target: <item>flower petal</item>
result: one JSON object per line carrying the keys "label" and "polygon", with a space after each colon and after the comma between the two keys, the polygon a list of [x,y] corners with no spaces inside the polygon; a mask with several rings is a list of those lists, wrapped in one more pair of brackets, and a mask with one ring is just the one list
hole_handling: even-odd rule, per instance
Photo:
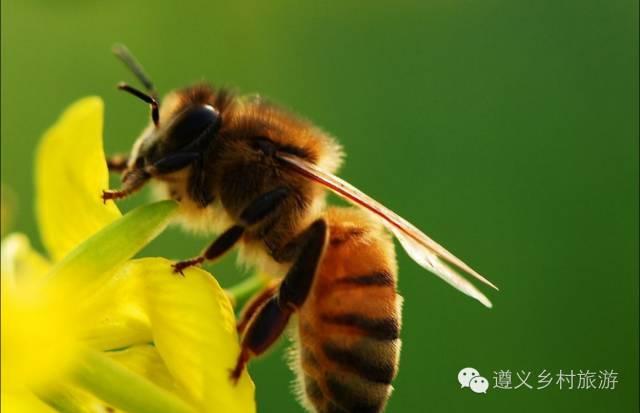
{"label": "flower petal", "polygon": [[38,397],[52,407],[58,412],[73,413],[95,413],[99,412],[110,413],[124,413],[123,411],[115,408],[92,394],[77,386],[75,386],[68,382],[63,382],[58,385],[54,386],[47,392],[39,392]]}
{"label": "flower petal", "polygon": [[146,308],[152,328],[154,342],[169,371],[175,379],[178,389],[186,394],[190,402],[205,412],[215,412],[242,413],[255,411],[254,386],[246,370],[235,386],[229,378],[230,371],[234,366],[240,350],[235,324],[235,319],[228,297],[213,277],[204,270],[193,268],[186,270],[184,278],[173,274],[169,261],[157,258],[149,258],[131,261],[122,269],[131,275],[141,277],[144,285],[140,292],[146,303]]}
{"label": "flower petal", "polygon": [[142,344],[130,347],[123,350],[107,352],[105,353],[108,357],[141,376],[145,377],[150,381],[162,388],[172,393],[176,393],[176,387],[173,379],[157,350],[152,344]]}
{"label": "flower petal", "polygon": [[1,247],[1,266],[2,276],[7,278],[11,283],[28,284],[44,277],[50,269],[50,263],[38,253],[32,249],[29,240],[24,234],[18,233],[12,233],[2,240]]}
{"label": "flower petal", "polygon": [[37,150],[36,163],[36,211],[42,239],[52,259],[57,262],[76,246],[100,229],[121,216],[114,203],[103,204],[100,197],[102,189],[108,189],[108,174],[102,145],[103,111],[103,104],[100,98],[90,97],[75,102],[67,109],[53,127],[46,132]]}
{"label": "flower petal", "polygon": [[106,351],[121,349],[140,344],[152,343],[151,326],[141,300],[139,292],[144,287],[142,278],[127,276],[120,271],[116,273],[91,301],[90,306],[97,316],[93,323],[87,329],[84,336],[84,342],[94,349]]}
{"label": "flower petal", "polygon": [[[59,301],[54,302],[42,283],[50,264],[36,252],[32,250],[27,237],[22,234],[14,233],[3,239],[1,246],[1,304],[2,309],[1,324],[1,353],[3,390],[7,385],[14,389],[18,386],[43,383],[53,378],[57,379],[72,361],[73,342],[76,337],[76,331],[73,327],[73,319],[69,317],[70,311],[69,305]],[[40,346],[43,341],[49,344],[44,347]]]}
{"label": "flower petal", "polygon": [[49,290],[36,283],[29,284],[13,282],[4,272],[0,275],[1,287],[0,365],[2,388],[15,390],[27,387],[44,387],[60,379],[67,371],[75,359],[76,341],[78,335],[74,304],[59,298],[58,294],[63,295],[61,290],[54,297]]}
{"label": "flower petal", "polygon": [[56,410],[49,406],[39,399],[32,393],[25,390],[18,392],[6,392],[3,390],[1,394],[1,405],[3,406],[3,410],[12,413],[56,413]]}

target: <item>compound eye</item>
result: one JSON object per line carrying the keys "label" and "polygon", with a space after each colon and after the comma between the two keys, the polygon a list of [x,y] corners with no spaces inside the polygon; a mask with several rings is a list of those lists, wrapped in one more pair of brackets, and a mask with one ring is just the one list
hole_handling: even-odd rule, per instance
{"label": "compound eye", "polygon": [[189,110],[183,114],[171,130],[170,134],[173,139],[185,143],[190,142],[201,136],[205,132],[210,130],[213,134],[220,128],[221,118],[219,112],[210,105],[203,105]]}

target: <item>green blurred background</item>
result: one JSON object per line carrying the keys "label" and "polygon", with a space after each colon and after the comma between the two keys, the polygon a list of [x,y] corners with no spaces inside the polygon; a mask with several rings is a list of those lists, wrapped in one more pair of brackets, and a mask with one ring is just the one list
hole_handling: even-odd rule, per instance
{"label": "green blurred background", "polygon": [[[203,78],[247,92],[258,92],[307,117],[338,137],[349,154],[341,175],[407,217],[499,285],[501,292],[487,291],[496,306],[490,311],[428,274],[399,251],[400,289],[405,299],[402,360],[388,412],[604,412],[638,411],[638,3],[634,1],[468,1],[436,0],[425,2],[246,2],[72,1],[2,0],[2,182],[13,190],[17,204],[11,226],[38,239],[33,210],[33,150],[40,136],[68,104],[83,95],[101,95],[106,102],[105,145],[108,152],[126,151],[149,117],[147,107],[114,89],[118,80],[135,81],[109,53],[113,42],[125,42],[143,63],[162,92]],[[485,396],[458,387],[457,371],[471,365],[493,382],[494,370],[552,371],[613,369],[620,374],[616,390],[503,390],[490,389]],[[292,377],[283,360],[285,339],[271,353],[251,364],[260,412],[301,412],[288,387]],[[209,241],[172,229],[149,246],[144,254],[183,258],[194,254]],[[225,286],[233,284],[246,274],[235,266],[233,256],[210,268]],[[144,194],[124,203],[124,210],[148,200]]]}

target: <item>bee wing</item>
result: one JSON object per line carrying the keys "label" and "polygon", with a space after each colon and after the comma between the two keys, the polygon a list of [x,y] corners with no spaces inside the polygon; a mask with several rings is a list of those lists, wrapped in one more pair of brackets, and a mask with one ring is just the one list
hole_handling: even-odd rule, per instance
{"label": "bee wing", "polygon": [[484,305],[491,308],[492,304],[485,295],[449,265],[453,265],[493,288],[499,290],[496,286],[429,237],[409,222],[342,179],[318,168],[313,164],[299,157],[284,153],[278,153],[278,158],[296,172],[315,182],[319,183],[347,200],[372,212],[380,218],[383,225],[396,236],[405,250],[414,261],[424,268],[430,271],[463,293],[479,301]]}

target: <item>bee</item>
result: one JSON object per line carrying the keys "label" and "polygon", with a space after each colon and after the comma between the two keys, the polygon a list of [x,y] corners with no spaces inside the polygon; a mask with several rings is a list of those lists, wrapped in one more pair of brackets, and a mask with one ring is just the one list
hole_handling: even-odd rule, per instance
{"label": "bee", "polygon": [[[174,271],[180,274],[186,268],[216,259],[238,245],[240,258],[279,278],[249,302],[240,315],[238,330],[241,336],[241,351],[229,378],[237,380],[250,359],[263,353],[281,336],[288,324],[294,324],[295,354],[292,361],[303,405],[312,412],[382,412],[388,400],[399,363],[402,299],[397,290],[397,268],[392,233],[415,261],[462,292],[491,307],[488,298],[459,273],[464,272],[495,288],[491,283],[407,221],[335,175],[342,159],[342,147],[330,136],[314,125],[260,98],[238,96],[228,90],[201,83],[171,92],[160,102],[154,87],[140,65],[122,45],[113,50],[145,87],[146,93],[127,84],[120,84],[118,88],[141,99],[151,106],[151,121],[136,141],[129,155],[109,158],[109,170],[122,172],[122,188],[103,192],[103,201],[125,198],[152,180],[158,183],[167,197],[178,201],[182,223],[189,228],[220,234],[199,256],[173,264]],[[327,207],[324,200],[328,189],[358,207]]]}

